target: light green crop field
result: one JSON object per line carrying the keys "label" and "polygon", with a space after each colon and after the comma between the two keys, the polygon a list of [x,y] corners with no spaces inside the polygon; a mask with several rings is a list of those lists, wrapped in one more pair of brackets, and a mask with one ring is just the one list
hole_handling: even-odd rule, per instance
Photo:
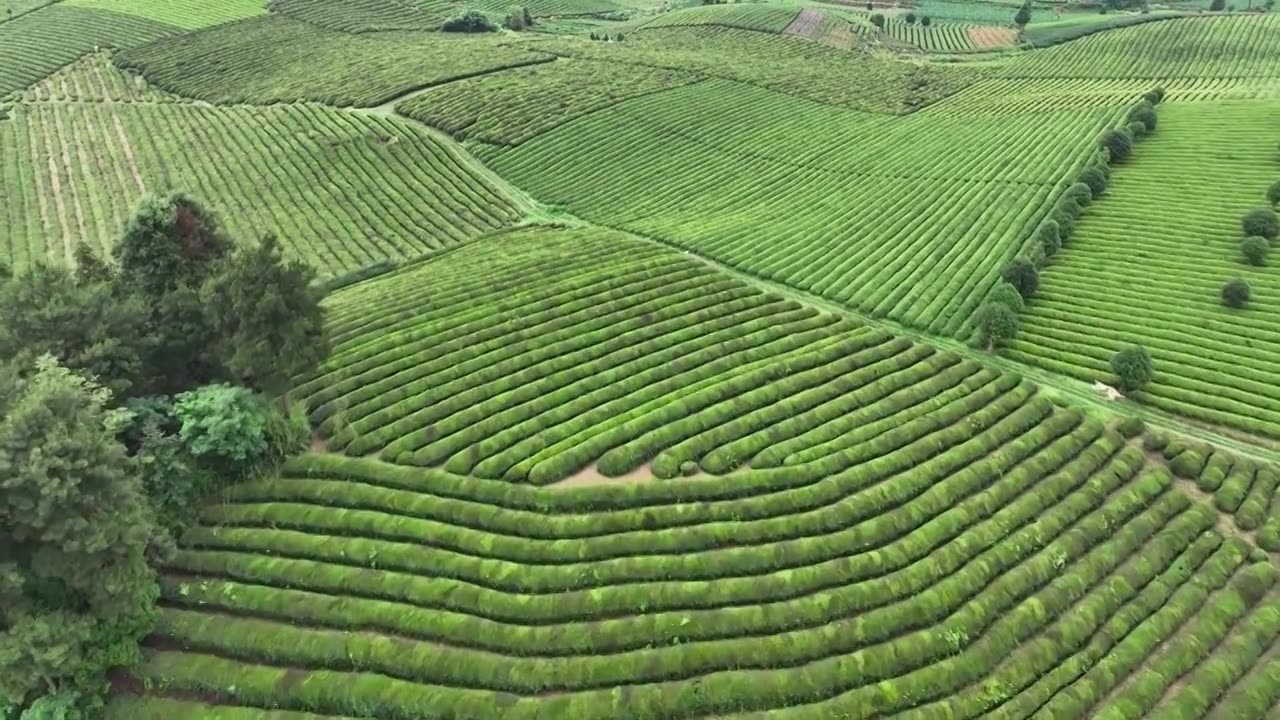
{"label": "light green crop field", "polygon": [[800,11],[799,7],[773,7],[754,5],[708,5],[679,10],[658,16],[644,25],[642,29],[689,26],[722,26],[771,33],[780,33],[794,20]]}
{"label": "light green crop field", "polygon": [[265,104],[307,100],[339,106],[370,106],[386,102],[415,89],[503,69],[553,60],[554,56],[501,45],[496,38],[403,32],[352,34],[326,30],[310,24],[277,16],[269,16],[179,36],[117,55],[120,66],[138,72],[155,85],[178,94],[220,104],[241,103]]}
{"label": "light green crop field", "polygon": [[492,166],[545,201],[563,205],[588,220],[653,236],[752,273],[840,302],[866,313],[947,334],[963,334],[973,311],[1056,197],[1059,184],[1076,173],[1097,133],[1114,122],[1118,110],[1104,101],[1088,109],[1010,114],[952,116],[924,111],[902,118],[843,110],[736,83],[710,81],[632,100],[565,125],[492,158]]}
{"label": "light green crop field", "polygon": [[357,33],[397,30],[437,30],[444,21],[456,14],[459,5],[451,0],[271,0],[271,11],[332,30]]}
{"label": "light green crop field", "polygon": [[[1041,295],[1028,306],[1021,335],[1011,354],[1066,374],[1089,379],[1106,377],[1109,353],[1125,343],[1142,343],[1152,351],[1158,375],[1142,397],[1145,402],[1206,421],[1280,439],[1280,282],[1273,267],[1252,268],[1242,261],[1240,219],[1248,209],[1265,204],[1265,190],[1280,177],[1280,102],[1174,105],[1161,107],[1158,132],[1141,145],[1131,163],[1116,170],[1108,193],[1085,213],[1064,252],[1046,269]],[[1251,282],[1255,299],[1247,310],[1223,308],[1218,291],[1227,280],[1239,276]]]}
{"label": "light green crop field", "polygon": [[[522,215],[514,202],[468,158],[419,127],[394,118],[337,111],[317,106],[282,106],[266,108],[220,108],[173,102],[131,102],[115,88],[129,83],[105,81],[98,102],[32,102],[14,107],[11,120],[0,122],[1,216],[5,218],[7,258],[19,269],[37,261],[64,261],[81,239],[107,252],[142,193],[180,187],[197,193],[225,213],[227,229],[249,239],[273,231],[290,250],[312,262],[328,276],[384,259],[412,257],[509,224]],[[72,83],[87,87],[101,77],[103,66],[85,63]]]}
{"label": "light green crop field", "polygon": [[0,25],[0,97],[34,84],[60,68],[99,48],[123,48],[138,45],[178,32],[178,28],[131,15],[86,8],[79,8],[57,4],[28,13]]}
{"label": "light green crop field", "polygon": [[144,18],[190,30],[260,15],[266,13],[265,0],[219,0],[213,3],[206,0],[61,0],[62,4],[71,7],[87,7],[113,11]]}
{"label": "light green crop field", "polygon": [[[1172,475],[1114,432],[1045,400],[1021,379],[771,295],[676,252],[613,232],[534,229],[502,234],[342,292],[330,299],[334,354],[319,375],[300,386],[346,450],[440,469],[329,455],[300,457],[275,477],[240,485],[206,511],[166,570],[156,647],[135,675],[164,693],[334,717],[611,718],[948,716],[1059,717],[1193,716],[1213,696],[1218,717],[1233,717],[1280,692],[1250,667],[1280,630],[1276,566],[1250,558],[1247,542],[1215,533],[1216,512],[1176,489]],[[108,708],[111,720],[203,711],[198,702],[124,697]],[[574,487],[592,463],[605,476],[627,473],[647,462],[657,475],[698,474],[691,480]]]}

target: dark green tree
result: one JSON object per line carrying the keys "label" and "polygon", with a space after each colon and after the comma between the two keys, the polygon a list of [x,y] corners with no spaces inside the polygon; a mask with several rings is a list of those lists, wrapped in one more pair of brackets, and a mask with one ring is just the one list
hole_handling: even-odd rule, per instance
{"label": "dark green tree", "polygon": [[1063,197],[1068,198],[1079,207],[1082,208],[1091,203],[1094,197],[1093,192],[1090,186],[1083,182],[1076,182],[1069,186],[1064,192]]}
{"label": "dark green tree", "polygon": [[1113,356],[1110,363],[1112,371],[1116,375],[1120,389],[1126,392],[1130,392],[1140,389],[1152,380],[1154,376],[1153,360],[1145,347],[1138,345],[1134,345],[1117,351]]}
{"label": "dark green tree", "polygon": [[1211,0],[1210,11],[1218,12],[1224,10],[1226,6],[1226,0]]}
{"label": "dark green tree", "polygon": [[527,28],[531,27],[536,23],[528,5],[524,5],[522,8],[522,15],[525,27]]}
{"label": "dark green tree", "polygon": [[1259,207],[1248,212],[1242,219],[1241,224],[1245,236],[1260,236],[1269,240],[1275,240],[1280,232],[1280,217],[1274,209],[1267,207]]}
{"label": "dark green tree", "polygon": [[1039,278],[1037,269],[1031,261],[1024,257],[1018,257],[1006,266],[1002,273],[1003,280],[1013,286],[1023,298],[1030,298],[1038,287]]}
{"label": "dark green tree", "polygon": [[137,642],[152,626],[158,589],[146,556],[158,534],[124,446],[115,438],[126,417],[108,408],[110,394],[45,356],[23,380],[12,366],[0,371],[0,468],[4,468],[0,491],[0,694],[24,705],[41,695],[98,690],[104,671],[139,659]]}
{"label": "dark green tree", "polygon": [[1047,218],[1038,227],[1036,233],[1036,239],[1040,242],[1044,252],[1045,257],[1051,257],[1061,248],[1062,240],[1060,233],[1060,227],[1057,221],[1052,218]]}
{"label": "dark green tree", "polygon": [[113,268],[102,260],[84,241],[77,244],[74,254],[75,277],[79,284],[107,283],[115,282],[116,278]]}
{"label": "dark green tree", "polygon": [[920,25],[923,27],[927,27],[931,26],[932,22],[931,18],[925,14],[920,17]]}
{"label": "dark green tree", "polygon": [[872,24],[877,28],[883,30],[885,26],[885,18],[883,14],[879,13],[876,13],[871,15],[870,19]]}
{"label": "dark green tree", "polygon": [[1019,327],[1019,320],[1016,312],[1007,305],[1002,303],[989,301],[980,307],[975,318],[979,331],[981,340],[985,345],[993,347],[1001,347],[1006,345],[1016,337]]}
{"label": "dark green tree", "polygon": [[1141,122],[1145,128],[1146,133],[1153,132],[1157,126],[1158,117],[1152,104],[1144,100],[1132,108],[1129,113],[1127,118],[1129,122]]}
{"label": "dark green tree", "polygon": [[988,303],[1000,304],[1006,306],[1015,312],[1022,312],[1025,303],[1024,299],[1014,287],[1008,283],[1001,281],[992,290],[987,299]]}
{"label": "dark green tree", "polygon": [[1025,0],[1016,13],[1014,19],[1014,24],[1021,28],[1026,28],[1024,27],[1032,21],[1032,6],[1030,0]]}
{"label": "dark green tree", "polygon": [[1133,134],[1127,129],[1112,129],[1104,132],[1100,138],[1100,145],[1108,150],[1112,162],[1123,162],[1131,155],[1133,144]]}
{"label": "dark green tree", "polygon": [[1108,177],[1106,172],[1099,164],[1095,164],[1089,166],[1082,170],[1077,180],[1088,187],[1090,191],[1091,198],[1095,198],[1101,195],[1105,191],[1108,184]]}
{"label": "dark green tree", "polygon": [[22,274],[0,284],[0,361],[10,361],[22,368],[33,368],[37,357],[48,354],[66,367],[94,378],[118,396],[137,394],[149,384],[147,360],[154,348],[145,328],[149,312],[145,303],[136,296],[119,296],[107,282],[82,281],[65,269],[37,265]]}
{"label": "dark green tree", "polygon": [[141,203],[128,225],[115,253],[122,282],[152,300],[157,300],[176,288],[183,286],[197,287],[204,282],[217,260],[232,250],[232,243],[222,231],[218,219],[201,204],[184,193],[173,193],[165,196],[147,196]]}
{"label": "dark green tree", "polygon": [[1270,243],[1266,238],[1259,236],[1251,236],[1244,239],[1241,244],[1242,253],[1245,259],[1250,265],[1257,266],[1262,266],[1266,264],[1266,258],[1270,248]]}
{"label": "dark green tree", "polygon": [[468,10],[463,14],[445,21],[440,28],[445,32],[474,33],[492,32],[498,28],[482,13],[476,10]]}
{"label": "dark green tree", "polygon": [[1248,282],[1242,278],[1235,278],[1225,283],[1221,292],[1221,298],[1224,305],[1231,308],[1237,309],[1244,308],[1249,302],[1251,298],[1251,288]]}
{"label": "dark green tree", "polygon": [[1158,86],[1143,94],[1143,99],[1145,100],[1153,106],[1160,104],[1164,99],[1166,92],[1162,86]]}
{"label": "dark green tree", "polygon": [[916,21],[916,15],[912,12],[907,12],[903,18],[905,23],[909,25],[914,25]]}
{"label": "dark green tree", "polygon": [[292,378],[312,370],[330,351],[324,330],[322,307],[323,291],[315,282],[315,272],[305,263],[284,260],[278,241],[273,235],[267,235],[257,246],[238,249],[203,286],[201,297],[210,319],[218,351],[230,371],[250,386],[274,394],[286,391]]}
{"label": "dark green tree", "polygon": [[1266,199],[1271,206],[1280,205],[1280,180],[1278,180],[1271,185],[1267,192]]}

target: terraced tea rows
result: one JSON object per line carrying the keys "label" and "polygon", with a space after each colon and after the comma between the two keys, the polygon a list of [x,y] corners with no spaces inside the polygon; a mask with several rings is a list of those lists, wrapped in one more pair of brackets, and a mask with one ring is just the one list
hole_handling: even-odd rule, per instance
{"label": "terraced tea rows", "polygon": [[57,4],[28,13],[0,25],[0,97],[35,84],[48,75],[99,48],[125,48],[145,43],[178,32],[176,27],[120,13]]}
{"label": "terraced tea rows", "polygon": [[650,29],[687,26],[719,26],[771,33],[779,33],[786,29],[797,16],[800,10],[794,7],[772,7],[746,4],[748,5],[709,5],[680,10],[659,15],[643,25],[641,29]]}
{"label": "terraced tea rows", "polygon": [[49,76],[37,84],[21,92],[17,97],[19,101],[27,103],[40,102],[182,102],[183,98],[156,89],[141,79],[119,72],[112,63],[110,55],[105,51],[89,55]]}
{"label": "terraced tea rows", "polygon": [[[1042,274],[1041,288],[1023,316],[1022,333],[1009,351],[1012,356],[1070,376],[1091,380],[1110,378],[1109,356],[1122,346],[1137,342],[1148,347],[1155,361],[1155,380],[1136,398],[1171,412],[1273,438],[1280,437],[1280,290],[1274,268],[1248,266],[1240,256],[1241,218],[1249,209],[1263,204],[1266,189],[1280,177],[1275,151],[1280,132],[1280,104],[1269,102],[1162,106],[1159,131],[1143,144],[1129,164],[1116,170],[1108,193],[1084,214],[1069,243]],[[1248,309],[1234,310],[1223,307],[1220,294],[1224,282],[1242,276],[1252,285],[1253,299]]]}
{"label": "terraced tea rows", "polygon": [[[930,107],[928,112],[935,115],[996,117],[1043,112],[1077,110],[1119,105],[1131,102],[1152,88],[1152,81],[1144,79],[1051,78],[1037,79],[1011,78],[994,78],[976,83]],[[1233,78],[1193,78],[1164,81],[1160,85],[1166,92],[1165,103],[1214,103],[1226,100],[1263,99],[1280,98],[1280,79],[1243,83]]]}
{"label": "terraced tea rows", "polygon": [[139,72],[152,83],[171,92],[219,104],[238,103],[266,104],[307,100],[340,106],[373,106],[416,89],[499,70],[553,60],[554,56],[506,46],[494,37],[471,37],[437,33],[382,33],[359,35],[330,31],[283,17],[269,16],[186,34],[117,55],[120,66]]}
{"label": "terraced tea rows", "polygon": [[65,6],[94,8],[122,13],[152,20],[188,30],[196,29],[256,16],[266,13],[266,0],[217,0],[213,2],[206,0],[59,0]]}
{"label": "terraced tea rows", "polygon": [[603,43],[557,37],[536,43],[536,49],[567,56],[696,72],[771,89],[797,98],[864,111],[901,114],[924,107],[982,78],[981,73],[968,68],[945,65],[900,62],[877,55],[841,50],[792,35],[778,35],[714,26],[697,27],[671,27],[631,33],[623,43]]}
{"label": "terraced tea rows", "polygon": [[489,159],[493,167],[544,201],[563,205],[592,221],[656,237],[753,273],[844,303],[876,317],[885,317],[947,335],[965,335],[973,311],[1058,195],[1060,183],[1074,176],[1091,151],[1096,134],[1116,120],[1121,109],[1104,105],[1085,110],[953,119],[927,111],[901,118],[855,113],[733,83],[706,82],[639,98],[574,121]]}
{"label": "terraced tea rows", "polygon": [[452,0],[271,0],[270,11],[332,30],[358,33],[397,30],[435,30],[458,11],[458,4]]}
{"label": "terraced tea rows", "polygon": [[1264,16],[1238,16],[1171,19],[1113,30],[1018,57],[1002,73],[1010,77],[1064,77],[1141,78],[1154,81],[1170,78],[1276,78],[1275,68],[1280,61],[1280,15],[1271,14]]}
{"label": "terraced tea rows", "polygon": [[894,17],[886,19],[884,30],[888,35],[896,40],[913,45],[927,51],[943,52],[972,51],[980,48],[974,42],[970,32],[977,27],[952,23],[932,23],[926,27],[916,22],[908,23],[904,20]]}
{"label": "terraced tea rows", "polygon": [[[1100,423],[1051,405],[1020,380],[773,297],[674,252],[609,232],[532,229],[504,233],[341,292],[330,299],[336,349],[324,372],[300,389],[331,422],[360,405],[337,400],[370,390],[370,404],[412,422],[376,430],[365,414],[331,426],[352,451],[456,447],[443,469],[399,466],[368,458],[310,455],[291,461],[280,476],[239,485],[208,509],[165,571],[161,624],[138,676],[146,697],[117,696],[107,718],[198,717],[208,702],[335,716],[501,718],[871,717],[1028,718],[1200,715],[1209,707],[1229,718],[1259,718],[1280,694],[1266,679],[1280,622],[1276,567],[1255,560],[1247,543],[1213,533],[1216,513],[1175,489],[1172,476]],[[564,488],[529,487],[588,464],[619,473],[651,456],[654,472],[688,463],[731,477]],[[454,474],[460,467],[501,480]],[[671,399],[635,404],[656,391]],[[547,457],[561,467],[541,478]]]}
{"label": "terraced tea rows", "polygon": [[125,219],[145,192],[181,187],[198,195],[223,212],[228,230],[243,239],[274,231],[288,250],[310,261],[327,276],[384,259],[410,257],[510,224],[524,212],[477,164],[410,122],[306,106],[259,108],[221,108],[179,104],[112,103],[35,103],[16,106],[11,120],[0,123],[0,222],[6,241],[0,256],[18,269],[40,260],[61,262],[82,238],[105,252],[115,242]]}
{"label": "terraced tea rows", "polygon": [[703,77],[694,73],[635,65],[567,58],[557,61],[453,82],[414,97],[396,107],[397,112],[437,127],[458,137],[503,145],[515,145],[585,114],[612,106],[623,100],[698,81]]}

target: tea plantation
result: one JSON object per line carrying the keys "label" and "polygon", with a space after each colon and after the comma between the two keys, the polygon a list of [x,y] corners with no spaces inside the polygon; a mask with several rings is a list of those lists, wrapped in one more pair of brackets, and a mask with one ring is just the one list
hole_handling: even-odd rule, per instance
{"label": "tea plantation", "polygon": [[10,0],[0,14],[0,720],[901,720],[1266,719],[1280,717],[1280,14],[1269,6],[932,0],[914,3],[411,0]]}

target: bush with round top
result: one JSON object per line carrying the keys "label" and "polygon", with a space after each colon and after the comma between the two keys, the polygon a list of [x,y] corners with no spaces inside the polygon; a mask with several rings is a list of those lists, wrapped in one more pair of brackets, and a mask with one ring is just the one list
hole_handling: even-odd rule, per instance
{"label": "bush with round top", "polygon": [[1119,388],[1126,392],[1137,390],[1149,383],[1154,378],[1154,370],[1152,358],[1146,348],[1140,345],[1133,345],[1116,352],[1113,356],[1110,363],[1112,371],[1117,376]]}
{"label": "bush with round top", "polygon": [[909,12],[904,15],[904,21],[909,25],[914,24],[916,20],[916,16],[913,12]]}
{"label": "bush with round top", "polygon": [[1280,204],[1280,180],[1278,180],[1268,189],[1266,197],[1269,204],[1273,206]]}
{"label": "bush with round top", "polygon": [[1101,166],[1095,164],[1085,168],[1080,174],[1078,178],[1078,182],[1084,184],[1090,189],[1092,198],[1096,198],[1104,192],[1108,183],[1108,178]]}
{"label": "bush with round top", "polygon": [[1251,288],[1248,282],[1242,278],[1235,278],[1225,283],[1221,291],[1222,303],[1228,307],[1238,309],[1245,307],[1248,303],[1251,297]]}
{"label": "bush with round top", "polygon": [[1063,197],[1072,199],[1078,206],[1083,207],[1088,205],[1094,199],[1094,195],[1090,186],[1083,182],[1077,182],[1070,185],[1064,193]]}
{"label": "bush with round top", "polygon": [[1019,312],[1023,309],[1025,304],[1024,299],[1015,287],[1007,282],[1001,281],[996,286],[989,295],[987,301],[990,303],[1000,304],[1008,307],[1015,312]]}
{"label": "bush with round top", "polygon": [[1143,99],[1152,105],[1158,105],[1164,99],[1166,92],[1162,86],[1157,86],[1143,95]]}
{"label": "bush with round top", "polygon": [[1243,231],[1246,236],[1260,236],[1269,240],[1275,240],[1280,232],[1280,217],[1273,208],[1259,207],[1248,212],[1242,219],[1241,223]]}
{"label": "bush with round top", "polygon": [[1036,233],[1036,239],[1041,243],[1046,257],[1050,257],[1054,254],[1061,248],[1062,242],[1059,223],[1054,218],[1046,218],[1038,227]]}
{"label": "bush with round top", "polygon": [[982,341],[989,346],[998,347],[1006,345],[1016,337],[1019,327],[1019,320],[1016,312],[1005,304],[989,301],[979,308],[976,317],[977,325],[980,332]]}
{"label": "bush with round top", "polygon": [[1259,236],[1251,236],[1244,239],[1241,244],[1242,253],[1245,259],[1250,265],[1257,266],[1261,266],[1265,265],[1267,255],[1269,251],[1269,242],[1266,238]]}
{"label": "bush with round top", "polygon": [[1006,266],[1002,273],[1003,279],[1015,288],[1023,298],[1028,298],[1034,293],[1038,286],[1038,272],[1034,264],[1028,259],[1024,257],[1019,257]]}
{"label": "bush with round top", "polygon": [[871,14],[870,21],[876,28],[883,30],[885,26],[885,16],[880,13]]}
{"label": "bush with round top", "polygon": [[1148,133],[1147,127],[1143,122],[1136,120],[1132,120],[1125,127],[1134,139],[1145,137]]}
{"label": "bush with round top", "polygon": [[1127,116],[1130,123],[1137,122],[1141,122],[1147,133],[1154,131],[1157,125],[1157,116],[1152,104],[1144,100],[1132,108]]}
{"label": "bush with round top", "polygon": [[923,27],[928,27],[931,25],[932,21],[929,16],[925,15],[920,17],[920,25]]}
{"label": "bush with round top", "polygon": [[1112,162],[1122,162],[1128,158],[1132,152],[1133,138],[1131,131],[1124,129],[1111,129],[1102,134],[1099,141],[1101,146],[1108,150]]}

